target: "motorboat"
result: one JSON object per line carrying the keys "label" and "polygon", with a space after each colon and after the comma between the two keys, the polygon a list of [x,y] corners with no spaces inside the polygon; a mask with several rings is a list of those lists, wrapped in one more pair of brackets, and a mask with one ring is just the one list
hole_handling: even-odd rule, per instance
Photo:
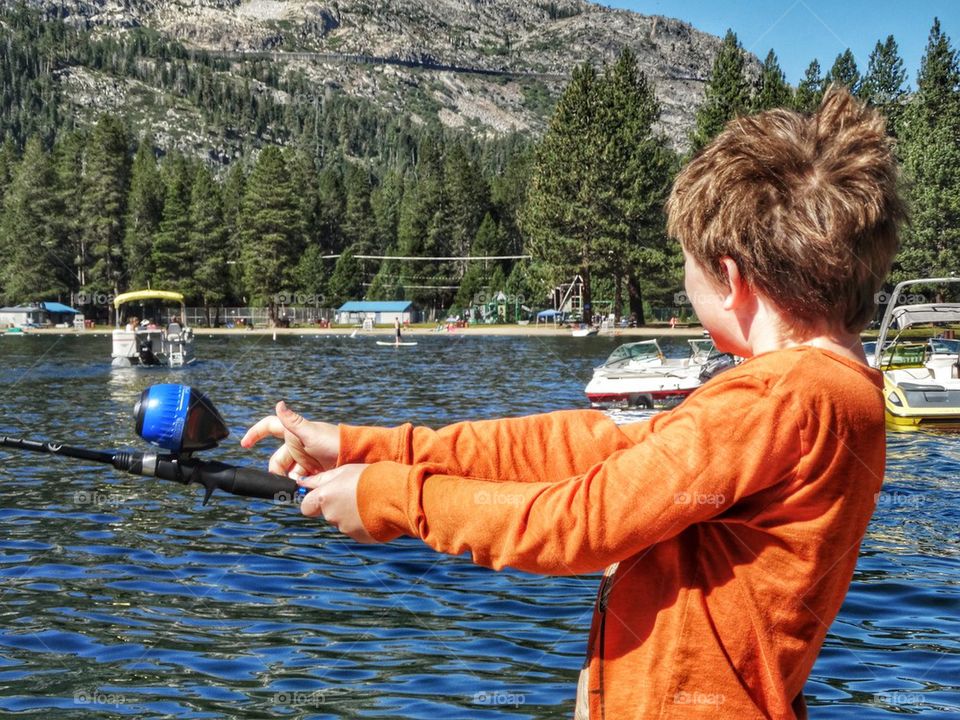
{"label": "motorboat", "polygon": [[[871,366],[880,370],[884,377],[885,416],[888,427],[901,430],[932,429],[960,431],[960,342],[952,336],[960,322],[960,302],[940,301],[927,302],[924,295],[915,291],[920,286],[932,289],[938,298],[950,296],[946,289],[952,289],[955,297],[960,291],[960,278],[949,277],[912,280],[899,283],[892,292],[882,319],[877,340],[864,345]],[[906,300],[922,302],[900,302]]]}
{"label": "motorboat", "polygon": [[584,389],[592,405],[599,407],[624,404],[649,408],[674,406],[684,399],[705,381],[735,364],[734,356],[716,351],[711,338],[688,339],[690,351],[687,358],[666,358],[656,339],[628,343],[618,346],[601,366],[594,369],[593,377]]}
{"label": "motorboat", "polygon": [[599,328],[592,326],[581,326],[583,327],[576,328],[571,331],[571,335],[574,337],[589,337],[597,335],[599,331]]}
{"label": "motorboat", "polygon": [[[193,331],[179,320],[185,318],[184,296],[176,292],[153,290],[141,290],[118,295],[114,301],[117,319],[117,326],[112,333],[112,366],[117,367],[145,367],[156,366],[179,367],[191,364],[195,359],[193,349]],[[132,302],[148,303],[158,301],[179,303],[180,309],[179,319],[175,317],[163,328],[145,320],[141,323],[121,328],[121,306]]]}

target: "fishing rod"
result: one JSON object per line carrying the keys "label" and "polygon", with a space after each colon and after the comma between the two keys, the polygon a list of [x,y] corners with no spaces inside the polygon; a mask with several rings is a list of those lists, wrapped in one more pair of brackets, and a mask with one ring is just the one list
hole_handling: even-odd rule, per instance
{"label": "fishing rod", "polygon": [[161,454],[154,452],[93,450],[54,443],[0,436],[0,446],[10,448],[63,456],[111,465],[115,468],[132,474],[169,480],[185,484],[196,483],[205,487],[204,506],[216,489],[242,496],[289,502],[297,502],[307,491],[290,478],[254,468],[234,466],[217,461],[201,460],[192,455],[196,452],[214,448],[230,434],[225,421],[207,396],[193,388],[177,384],[157,384],[144,390],[134,408],[135,430],[141,438],[169,452]]}

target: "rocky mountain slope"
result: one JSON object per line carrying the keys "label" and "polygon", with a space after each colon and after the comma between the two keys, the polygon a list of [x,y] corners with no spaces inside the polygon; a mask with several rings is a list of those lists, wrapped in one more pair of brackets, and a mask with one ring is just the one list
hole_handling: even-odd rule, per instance
{"label": "rocky mountain slope", "polygon": [[[435,114],[443,124],[487,135],[515,130],[537,134],[543,130],[552,107],[573,67],[586,60],[598,65],[612,60],[624,45],[633,48],[642,69],[653,82],[663,108],[661,127],[676,147],[684,147],[720,39],[698,31],[683,21],[607,8],[580,0],[517,3],[507,0],[176,0],[34,0],[30,3],[65,16],[66,21],[111,34],[139,26],[148,27],[191,48],[202,49],[240,64],[250,57],[269,57],[283,73],[304,73],[319,98],[324,93],[345,92],[422,121]],[[68,93],[80,93],[86,105],[108,79],[91,77],[81,67],[64,73],[62,80]],[[110,105],[123,106],[130,90],[113,84]]]}

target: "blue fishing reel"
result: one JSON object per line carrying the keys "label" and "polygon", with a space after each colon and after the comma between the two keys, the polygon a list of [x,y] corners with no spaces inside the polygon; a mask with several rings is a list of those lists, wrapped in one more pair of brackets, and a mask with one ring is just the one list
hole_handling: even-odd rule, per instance
{"label": "blue fishing reel", "polygon": [[215,447],[230,434],[225,422],[208,397],[196,389],[181,384],[157,384],[144,390],[134,408],[135,428],[138,435],[149,442],[176,454],[186,454]]}
{"label": "blue fishing reel", "polygon": [[112,465],[116,469],[133,474],[173,481],[186,485],[193,483],[202,485],[205,489],[203,503],[207,503],[215,489],[246,497],[266,499],[289,504],[298,504],[308,491],[290,478],[250,467],[239,467],[216,461],[205,461],[193,456],[194,452],[215,447],[230,434],[225,422],[211,401],[202,393],[187,386],[176,384],[159,384],[144,390],[134,408],[135,428],[138,435],[149,442],[166,450],[171,454],[160,454],[153,452],[92,450],[55,443],[0,436],[0,447],[52,454]]}

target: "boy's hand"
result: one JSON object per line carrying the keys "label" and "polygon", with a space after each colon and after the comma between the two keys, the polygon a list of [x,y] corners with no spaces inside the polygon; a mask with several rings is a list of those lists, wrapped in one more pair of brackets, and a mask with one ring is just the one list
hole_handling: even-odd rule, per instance
{"label": "boy's hand", "polygon": [[348,464],[315,476],[302,478],[297,483],[312,490],[304,498],[301,504],[301,511],[304,516],[313,517],[320,515],[341,532],[362,543],[371,543],[376,542],[363,526],[359,513],[357,501],[357,487],[361,473],[367,468],[368,464]]}
{"label": "boy's hand", "polygon": [[283,439],[284,443],[271,457],[268,468],[270,472],[297,478],[318,473],[335,467],[339,454],[339,430],[337,426],[329,423],[309,421],[291,410],[281,400],[276,407],[276,415],[265,417],[248,429],[241,441],[241,446],[250,449],[261,439],[271,436]]}

